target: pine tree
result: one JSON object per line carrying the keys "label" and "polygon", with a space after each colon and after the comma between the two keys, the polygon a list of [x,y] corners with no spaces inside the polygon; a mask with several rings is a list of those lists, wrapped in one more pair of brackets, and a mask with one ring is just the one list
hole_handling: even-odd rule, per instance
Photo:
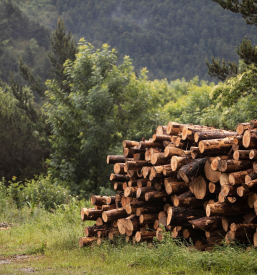
{"label": "pine tree", "polygon": [[[231,11],[235,13],[241,13],[247,24],[257,26],[257,0],[244,0],[240,1],[236,0],[211,0],[217,3],[223,8]],[[228,65],[223,59],[221,65],[219,58],[214,58],[212,55],[212,62],[209,63],[206,59],[206,61],[208,68],[208,74],[213,77],[217,77],[219,79],[223,81],[228,78],[237,75],[239,71],[238,66],[234,63],[228,62]],[[252,44],[250,40],[245,37],[242,42],[237,49],[238,54],[243,61],[248,66],[252,64],[257,66],[257,51],[256,46]]]}
{"label": "pine tree", "polygon": [[56,80],[58,84],[61,88],[61,89],[67,93],[69,93],[69,87],[64,84],[63,82],[66,78],[67,77],[63,74],[64,69],[63,65],[68,58],[72,61],[76,60],[75,59],[75,56],[77,49],[74,43],[74,41],[71,32],[69,32],[66,36],[66,31],[63,19],[59,17],[55,31],[52,32],[50,39],[52,47],[52,51],[49,54],[49,58],[52,65],[51,73],[51,77]]}

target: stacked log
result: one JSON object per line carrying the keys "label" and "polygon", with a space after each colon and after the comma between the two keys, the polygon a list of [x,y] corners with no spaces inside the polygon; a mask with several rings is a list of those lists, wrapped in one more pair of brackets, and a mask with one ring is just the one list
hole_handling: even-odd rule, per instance
{"label": "stacked log", "polygon": [[159,240],[163,239],[164,231],[169,232],[172,238],[184,238],[195,244],[195,248],[203,250],[212,246],[235,241],[246,242],[250,241],[257,247],[257,125],[257,121],[253,120],[249,123],[239,123],[235,131],[230,131],[199,125],[180,124],[175,122],[169,122],[167,126],[158,126],[156,131],[152,138],[148,140],[137,141],[123,140],[123,155],[108,155],[107,163],[113,165],[114,173],[110,174],[110,179],[116,192],[116,196],[102,196],[92,195],[91,200],[92,208],[81,208],[81,217],[83,221],[92,220],[96,221],[94,225],[85,227],[85,237],[80,239],[79,245],[84,246],[95,242],[100,243],[103,238],[112,240],[116,235],[125,235],[127,241],[133,240],[133,242],[150,241],[155,237]]}

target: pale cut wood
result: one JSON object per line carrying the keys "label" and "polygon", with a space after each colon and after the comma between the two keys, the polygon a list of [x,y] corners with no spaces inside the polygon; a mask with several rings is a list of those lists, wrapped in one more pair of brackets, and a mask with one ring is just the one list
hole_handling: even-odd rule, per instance
{"label": "pale cut wood", "polygon": [[197,199],[202,200],[206,198],[210,193],[209,194],[208,184],[207,182],[203,176],[199,176],[193,180],[193,190],[194,194]]}
{"label": "pale cut wood", "polygon": [[249,155],[251,151],[252,150],[238,150],[234,151],[233,155],[233,159],[236,160],[240,160],[249,159]]}
{"label": "pale cut wood", "polygon": [[164,151],[164,157],[166,158],[170,158],[175,155],[180,156],[184,153],[184,150],[179,148],[167,146]]}
{"label": "pale cut wood", "polygon": [[121,163],[125,163],[125,157],[121,155],[108,155],[107,158],[107,164],[112,164]]}
{"label": "pale cut wood", "polygon": [[229,174],[225,173],[221,173],[220,180],[220,185],[222,186],[230,184],[229,181]]}
{"label": "pale cut wood", "polygon": [[212,182],[210,182],[208,188],[209,188],[209,192],[213,194],[216,193],[214,194],[219,194],[220,192],[221,187],[219,183],[216,183],[216,184]]}
{"label": "pale cut wood", "polygon": [[229,156],[227,155],[223,155],[225,156],[220,156],[212,158],[210,159],[209,157],[209,161],[211,164],[211,169],[215,171],[218,169],[218,164],[219,160],[225,160],[229,159]]}
{"label": "pale cut wood", "polygon": [[251,148],[255,149],[257,144],[257,136],[256,138],[257,131],[255,130],[246,130],[243,135],[243,140],[242,142],[244,147],[247,148]]}
{"label": "pale cut wood", "polygon": [[193,225],[195,227],[200,229],[204,231],[210,231],[215,230],[220,228],[222,224],[222,217],[218,216],[213,216],[211,217],[203,217],[198,219],[190,220],[189,223]]}
{"label": "pale cut wood", "polygon": [[251,169],[247,169],[249,170],[234,172],[229,174],[229,183],[232,185],[241,185],[244,181],[246,175],[253,172],[253,170]]}
{"label": "pale cut wood", "polygon": [[136,141],[124,140],[123,143],[123,147],[126,148],[130,148],[136,146],[140,145],[138,144],[140,143]]}
{"label": "pale cut wood", "polygon": [[167,133],[167,126],[165,125],[166,126],[159,125],[156,130],[156,134],[159,135],[166,135]]}
{"label": "pale cut wood", "polygon": [[253,149],[255,150],[251,150],[249,155],[249,159],[253,160],[257,160],[257,150]]}
{"label": "pale cut wood", "polygon": [[222,166],[223,167],[218,167],[221,172],[231,173],[232,172],[241,171],[246,170],[252,167],[253,163],[253,161],[249,160],[224,160]]}
{"label": "pale cut wood", "polygon": [[103,221],[107,223],[108,222],[110,222],[114,220],[115,219],[123,218],[127,216],[126,210],[122,208],[118,208],[120,209],[115,209],[107,211],[105,211],[102,213],[102,217]]}
{"label": "pale cut wood", "polygon": [[171,160],[170,164],[171,162],[171,167],[172,171],[177,171],[183,166],[193,161],[191,158],[186,157],[172,156]]}
{"label": "pale cut wood", "polygon": [[200,153],[206,152],[214,150],[218,153],[220,150],[224,150],[225,149],[229,151],[231,149],[234,139],[235,138],[221,138],[221,139],[203,140],[200,141],[198,145],[200,150]]}
{"label": "pale cut wood", "polygon": [[225,203],[220,203],[208,204],[206,208],[206,215],[207,217],[220,215],[221,216],[239,215],[245,213],[249,208],[249,207],[246,203],[238,204],[232,204],[224,202]]}
{"label": "pale cut wood", "polygon": [[153,138],[153,141],[157,142],[170,141],[171,136],[169,135],[164,135],[154,134],[152,138]]}
{"label": "pale cut wood", "polygon": [[165,178],[164,182],[165,190],[168,195],[173,194],[180,194],[189,190],[189,183],[185,182],[178,182],[176,179],[172,178]]}
{"label": "pale cut wood", "polygon": [[97,237],[83,237],[79,239],[79,247],[82,248],[83,246],[87,246],[92,244],[93,243],[97,241]]}
{"label": "pale cut wood", "polygon": [[246,190],[243,186],[239,186],[238,188],[237,186],[237,195],[240,197],[244,197],[251,194],[251,193],[247,188]]}
{"label": "pale cut wood", "polygon": [[145,241],[152,241],[155,236],[156,238],[156,232],[152,231],[148,231],[140,232],[142,231],[137,231],[135,237],[136,242]]}
{"label": "pale cut wood", "polygon": [[233,186],[226,184],[222,186],[221,189],[221,195],[224,197],[228,197],[226,196],[233,197],[237,196],[237,186]]}
{"label": "pale cut wood", "polygon": [[236,131],[238,135],[243,135],[244,131],[250,128],[250,123],[239,123],[238,125],[237,123]]}
{"label": "pale cut wood", "polygon": [[220,131],[214,130],[216,131],[203,131],[195,132],[194,135],[194,141],[197,143],[202,140],[205,140],[218,139],[230,137],[237,136],[237,134],[236,132]]}
{"label": "pale cut wood", "polygon": [[222,227],[226,233],[227,232],[228,232],[230,228],[230,225],[233,223],[242,223],[244,220],[243,216],[223,216],[222,219]]}
{"label": "pale cut wood", "polygon": [[146,178],[150,175],[151,169],[151,167],[150,166],[146,167],[148,166],[144,166],[142,169],[143,173],[143,177]]}
{"label": "pale cut wood", "polygon": [[184,124],[180,124],[176,122],[172,122],[170,121],[167,126],[167,134],[173,135],[177,135],[181,133],[182,133],[183,127],[185,126]]}
{"label": "pale cut wood", "polygon": [[221,172],[217,170],[215,171],[212,169],[211,164],[208,159],[205,163],[204,168],[204,172],[207,179],[212,182],[215,183],[219,181],[221,176]]}

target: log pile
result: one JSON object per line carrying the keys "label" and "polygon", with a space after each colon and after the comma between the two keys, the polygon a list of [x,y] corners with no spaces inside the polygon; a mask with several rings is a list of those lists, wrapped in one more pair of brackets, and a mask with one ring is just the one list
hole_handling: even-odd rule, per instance
{"label": "log pile", "polygon": [[116,192],[116,196],[91,196],[91,203],[94,208],[81,208],[81,217],[82,221],[95,220],[95,225],[85,227],[85,238],[80,238],[79,243],[81,247],[96,241],[99,245],[103,238],[113,239],[115,235],[126,235],[126,240],[131,242],[152,241],[155,236],[159,240],[163,239],[164,228],[174,238],[184,238],[193,241],[196,248],[203,250],[207,249],[211,246],[220,244],[224,241],[228,243],[236,240],[245,243],[251,242],[257,247],[257,120],[238,124],[235,132],[199,125],[180,124],[175,122],[169,122],[167,126],[158,126],[152,138],[148,140],[137,141],[123,140],[123,155],[109,155],[106,163],[113,165],[114,173],[110,174],[110,179]]}

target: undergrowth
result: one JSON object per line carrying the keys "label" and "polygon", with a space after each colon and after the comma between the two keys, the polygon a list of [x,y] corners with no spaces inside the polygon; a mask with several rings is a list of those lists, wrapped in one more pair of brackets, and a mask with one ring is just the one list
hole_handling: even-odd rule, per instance
{"label": "undergrowth", "polygon": [[91,221],[82,222],[80,218],[80,207],[89,207],[90,203],[84,200],[80,201],[72,196],[67,203],[56,205],[54,209],[47,210],[41,202],[32,208],[26,203],[19,208],[11,197],[4,198],[0,196],[2,205],[5,200],[5,208],[0,210],[0,223],[5,218],[15,224],[10,230],[0,230],[0,256],[6,259],[13,259],[14,255],[29,255],[28,260],[19,262],[12,260],[10,264],[0,265],[2,274],[22,274],[21,270],[29,266],[39,274],[156,274],[257,274],[257,253],[254,248],[245,250],[250,244],[242,245],[241,244],[217,246],[210,252],[200,252],[190,247],[190,243],[183,240],[173,240],[167,232],[163,242],[155,240],[150,247],[145,243],[136,244],[126,243],[124,237],[117,238],[113,241],[104,240],[100,246],[95,245],[82,248],[78,248],[78,239],[83,236],[85,226],[95,224]]}

